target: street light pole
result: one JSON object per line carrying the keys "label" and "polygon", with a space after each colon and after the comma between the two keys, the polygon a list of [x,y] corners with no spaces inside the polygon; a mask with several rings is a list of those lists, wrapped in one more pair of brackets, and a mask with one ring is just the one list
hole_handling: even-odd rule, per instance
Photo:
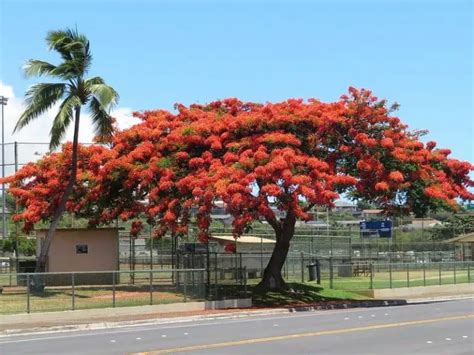
{"label": "street light pole", "polygon": [[[5,96],[0,96],[0,104],[2,107],[2,115],[1,119],[2,127],[2,178],[6,177],[5,176],[5,150],[4,129],[5,131],[4,122],[4,108],[7,104],[8,98],[4,97]],[[6,209],[6,202],[5,185],[6,184],[2,183],[2,238],[7,238],[6,212],[5,207]]]}

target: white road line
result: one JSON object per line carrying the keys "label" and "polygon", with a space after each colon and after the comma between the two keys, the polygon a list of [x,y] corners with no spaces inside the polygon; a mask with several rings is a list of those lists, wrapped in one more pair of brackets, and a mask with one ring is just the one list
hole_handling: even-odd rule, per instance
{"label": "white road line", "polygon": [[163,338],[166,338],[168,336],[164,334],[160,336]]}
{"label": "white road line", "polygon": [[463,334],[462,338],[468,338],[468,336],[464,335]]}
{"label": "white road line", "polygon": [[450,338],[449,337],[445,338],[445,340],[449,341],[453,339]]}
{"label": "white road line", "polygon": [[117,341],[115,340],[110,340],[111,343],[115,343]]}
{"label": "white road line", "polygon": [[136,340],[141,340],[141,337],[136,337]]}
{"label": "white road line", "polygon": [[427,344],[432,344],[432,341],[426,341]]}
{"label": "white road line", "polygon": [[186,333],[185,331],[184,335],[188,335],[187,331]]}
{"label": "white road line", "polygon": [[344,320],[349,320],[350,318],[349,317],[345,317]]}

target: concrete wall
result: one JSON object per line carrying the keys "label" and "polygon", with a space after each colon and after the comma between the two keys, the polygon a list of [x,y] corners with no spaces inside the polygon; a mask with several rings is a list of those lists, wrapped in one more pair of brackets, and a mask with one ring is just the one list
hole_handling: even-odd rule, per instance
{"label": "concrete wall", "polygon": [[[48,255],[47,272],[65,272],[88,271],[109,271],[118,270],[119,266],[118,253],[118,230],[114,228],[106,229],[60,229],[55,232]],[[112,282],[112,274],[107,275],[91,274],[90,276],[84,275],[77,275],[76,283],[81,284],[94,283],[107,284]],[[68,275],[67,280],[59,281],[67,276],[54,275],[51,279],[50,284],[70,284],[70,278]],[[40,248],[40,244],[44,238],[47,230],[39,230],[37,233],[37,254],[39,254]],[[87,245],[87,253],[77,253],[76,245]]]}
{"label": "concrete wall", "polygon": [[385,289],[368,290],[365,294],[371,297],[378,299],[416,298],[446,296],[469,295],[474,295],[474,284],[465,283],[463,284],[437,285],[430,286],[412,287]]}

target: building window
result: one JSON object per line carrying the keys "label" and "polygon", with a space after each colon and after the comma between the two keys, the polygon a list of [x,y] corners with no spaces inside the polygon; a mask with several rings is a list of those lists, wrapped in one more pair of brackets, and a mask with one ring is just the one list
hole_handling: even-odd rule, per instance
{"label": "building window", "polygon": [[76,254],[87,254],[88,252],[88,245],[82,244],[80,245],[76,245]]}

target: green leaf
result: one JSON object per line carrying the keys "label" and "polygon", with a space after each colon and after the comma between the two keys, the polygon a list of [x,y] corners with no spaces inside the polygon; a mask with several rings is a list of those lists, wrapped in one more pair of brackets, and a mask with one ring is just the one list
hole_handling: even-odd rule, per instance
{"label": "green leaf", "polygon": [[113,132],[113,124],[114,120],[102,106],[99,101],[96,97],[92,97],[92,98],[89,104],[89,109],[91,114],[91,118],[93,123],[94,129],[95,134],[101,138],[106,140],[112,136]]}
{"label": "green leaf", "polygon": [[75,95],[71,95],[64,100],[61,105],[58,113],[53,121],[53,125],[50,131],[51,140],[50,141],[50,150],[54,149],[60,145],[61,141],[69,126],[72,121],[74,120],[73,113],[74,108],[80,109],[81,102],[79,98]]}
{"label": "green leaf", "polygon": [[25,65],[23,69],[25,73],[26,77],[41,76],[53,76],[55,75],[51,73],[56,67],[56,66],[47,62],[39,60],[29,60]]}
{"label": "green leaf", "polygon": [[25,101],[27,105],[25,110],[18,120],[14,129],[14,132],[20,130],[30,122],[48,110],[63,96],[66,90],[66,84],[60,83],[41,83],[34,85],[27,91]]}

